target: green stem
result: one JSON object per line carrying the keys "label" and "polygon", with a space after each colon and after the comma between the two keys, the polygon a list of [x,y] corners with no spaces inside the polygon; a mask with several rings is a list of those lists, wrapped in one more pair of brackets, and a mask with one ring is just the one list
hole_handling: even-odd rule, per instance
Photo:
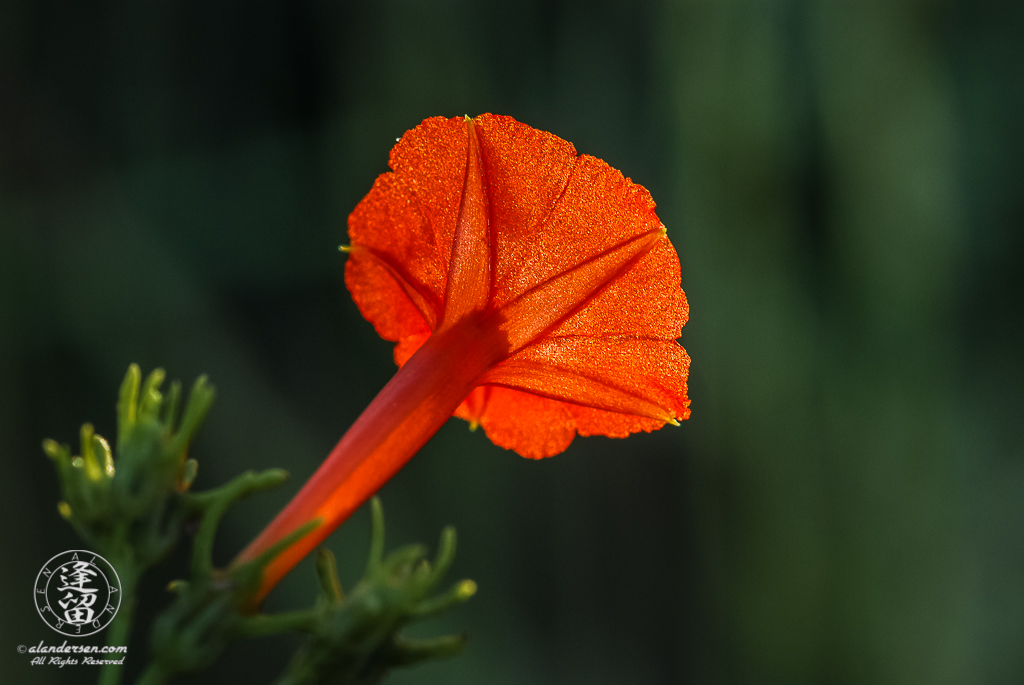
{"label": "green stem", "polygon": [[[127,645],[130,636],[135,604],[135,593],[137,582],[137,572],[128,564],[121,564],[122,572],[119,577],[122,595],[120,607],[108,628],[107,641],[107,646],[118,646]],[[118,685],[121,679],[124,666],[115,664],[105,664],[101,669],[98,685]]]}

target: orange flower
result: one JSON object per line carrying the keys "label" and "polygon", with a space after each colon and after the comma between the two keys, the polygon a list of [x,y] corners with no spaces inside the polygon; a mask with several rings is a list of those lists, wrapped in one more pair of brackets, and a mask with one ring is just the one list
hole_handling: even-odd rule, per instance
{"label": "orange flower", "polygon": [[676,341],[689,313],[680,285],[679,262],[646,190],[596,158],[578,154],[570,143],[506,117],[486,114],[475,118],[431,118],[405,134],[390,154],[391,173],[382,174],[349,218],[350,248],[345,278],[356,304],[384,339],[396,341],[395,357],[401,369],[361,415],[301,491],[237,560],[249,561],[304,523],[320,518],[321,525],[270,563],[258,599],[388,480],[454,414],[482,427],[494,443],[535,459],[563,452],[576,434],[621,437],[637,431],[650,431],[689,416],[686,382],[689,358]]}

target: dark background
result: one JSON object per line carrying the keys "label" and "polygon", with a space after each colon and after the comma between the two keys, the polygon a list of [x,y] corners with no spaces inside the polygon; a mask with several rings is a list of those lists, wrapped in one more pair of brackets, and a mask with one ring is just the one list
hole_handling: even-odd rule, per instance
{"label": "dark background", "polygon": [[[117,387],[130,361],[184,380],[209,372],[219,398],[192,452],[201,465],[196,488],[213,488],[246,468],[286,467],[294,479],[232,511],[218,542],[218,560],[225,564],[291,496],[394,370],[390,349],[360,317],[342,284],[346,216],[383,170],[394,139],[429,116],[500,112],[561,136],[650,188],[681,259],[692,315],[681,340],[692,356],[692,420],[629,440],[578,439],[565,454],[539,463],[520,459],[452,420],[383,491],[391,545],[434,541],[443,524],[458,526],[461,548],[451,579],[473,577],[481,590],[469,604],[419,632],[469,631],[464,656],[392,676],[393,684],[464,683],[1021,683],[1024,679],[1023,268],[1024,4],[958,2],[817,3],[793,1],[707,2],[71,2],[7,0],[0,5],[0,569],[0,682],[92,683],[94,671],[31,667],[15,646],[58,638],[34,614],[32,580],[45,559],[78,543],[57,512],[58,484],[38,445],[45,436],[72,443],[85,419],[112,436]],[[195,683],[268,683],[287,661],[293,642],[283,638],[237,647]],[[168,599],[162,587],[184,569],[183,549],[145,582],[127,668],[142,668],[148,639],[142,627]],[[363,510],[330,539],[350,587],[366,556],[368,517]],[[314,571],[306,561],[271,596],[271,610],[311,603]]]}

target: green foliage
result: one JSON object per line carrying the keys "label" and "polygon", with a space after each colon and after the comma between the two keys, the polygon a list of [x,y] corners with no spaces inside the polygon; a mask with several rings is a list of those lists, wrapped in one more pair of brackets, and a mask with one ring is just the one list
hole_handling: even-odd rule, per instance
{"label": "green foliage", "polygon": [[[151,685],[205,669],[215,661],[230,642],[286,632],[299,632],[309,636],[279,680],[280,685],[369,685],[379,682],[390,668],[458,654],[466,639],[461,634],[417,641],[398,633],[408,623],[433,616],[465,601],[475,593],[476,584],[465,579],[441,595],[430,597],[455,556],[455,530],[445,528],[434,564],[429,563],[423,545],[405,546],[384,557],[383,510],[375,498],[370,553],[364,577],[348,598],[343,594],[332,553],[319,549],[317,565],[321,593],[313,608],[273,615],[251,614],[252,598],[260,585],[263,570],[276,556],[319,524],[312,521],[255,559],[223,570],[213,567],[213,542],[225,511],[238,500],[282,483],[288,475],[281,469],[244,473],[217,489],[198,493],[188,492],[197,472],[197,462],[187,457],[188,446],[210,408],[214,394],[204,376],[197,380],[179,421],[180,385],[173,382],[166,398],[159,391],[165,372],[157,368],[143,382],[138,365],[130,366],[117,403],[118,435],[115,451],[88,423],[81,428],[81,455],[72,456],[70,448],[47,439],[43,449],[55,463],[64,500],[57,507],[85,542],[114,564],[122,581],[122,607],[109,628],[108,644],[126,644],[130,629],[135,590],[140,574],[169,553],[187,521],[198,518],[188,579],[169,584],[176,600],[156,619],[151,636],[151,661],[139,682]],[[108,685],[119,683],[122,667],[114,665],[104,667],[99,682]]]}
{"label": "green foliage", "polygon": [[43,444],[44,452],[55,462],[64,500],[57,505],[61,515],[71,523],[84,541],[105,556],[131,566],[129,572],[136,575],[157,561],[169,551],[178,537],[185,512],[179,495],[188,489],[197,472],[197,462],[187,458],[188,446],[213,403],[214,391],[203,376],[194,385],[180,421],[178,414],[181,396],[181,384],[173,382],[166,398],[159,391],[166,373],[157,368],[142,382],[140,368],[133,364],[129,368],[121,387],[117,408],[118,420],[115,462],[109,443],[88,424],[82,425],[80,455],[72,456],[69,446],[46,440]]}
{"label": "green foliage", "polygon": [[311,639],[297,653],[277,685],[311,685],[315,683],[329,683],[335,685],[371,685],[380,681],[389,668],[414,664],[426,660],[449,657],[459,653],[465,644],[465,636],[455,635],[419,640],[404,637],[398,632],[405,624],[435,615],[469,599],[477,591],[474,581],[462,580],[439,596],[429,597],[454,559],[456,540],[455,529],[445,528],[433,567],[425,557],[426,549],[419,545],[403,547],[383,557],[384,535],[383,512],[379,499],[372,500],[373,520],[370,554],[364,577],[347,599],[342,593],[332,552],[322,549],[318,550],[317,569],[321,585],[321,597],[309,630]]}
{"label": "green foliage", "polygon": [[165,682],[179,674],[195,672],[206,668],[214,662],[234,636],[245,633],[237,628],[248,619],[243,616],[249,599],[259,587],[263,568],[278,554],[315,527],[316,521],[301,528],[255,560],[226,570],[216,569],[212,562],[212,551],[215,534],[223,515],[231,504],[251,494],[281,484],[288,476],[283,470],[273,469],[259,474],[248,472],[237,477],[227,484],[209,492],[186,495],[185,505],[189,513],[201,515],[199,529],[193,541],[189,580],[174,581],[168,588],[177,595],[175,602],[155,622],[151,641],[152,663],[142,678],[145,683]]}

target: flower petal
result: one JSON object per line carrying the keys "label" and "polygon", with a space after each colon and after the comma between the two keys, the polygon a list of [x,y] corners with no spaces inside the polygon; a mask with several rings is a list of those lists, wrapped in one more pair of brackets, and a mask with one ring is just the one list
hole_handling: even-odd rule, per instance
{"label": "flower petal", "polygon": [[601,338],[577,336],[547,338],[519,352],[486,373],[481,382],[519,389],[541,396],[602,410],[656,419],[662,423],[686,418],[689,413],[685,387],[690,358],[676,342],[633,338]]}
{"label": "flower petal", "polygon": [[[500,447],[514,450],[523,457],[538,459],[559,454],[567,448],[577,433],[573,414],[569,404],[509,388],[483,386],[476,389],[457,411],[455,415],[482,426],[489,439]],[[470,405],[479,405],[480,412],[471,416],[466,408]]]}
{"label": "flower petal", "polygon": [[479,141],[472,121],[467,121],[468,149],[459,215],[453,240],[445,294],[444,309],[439,330],[444,330],[460,321],[471,312],[484,310],[489,304],[493,279],[491,230],[492,226],[485,173],[481,156]]}
{"label": "flower petal", "polygon": [[532,343],[544,334],[562,325],[567,319],[590,303],[604,289],[626,274],[635,264],[645,256],[662,236],[661,229],[628,239],[611,247],[604,252],[591,256],[538,284],[501,308],[500,312],[504,319],[503,327],[508,333],[511,350],[516,351]]}
{"label": "flower petal", "polygon": [[364,317],[373,324],[378,334],[386,340],[397,341],[429,333],[432,320],[438,312],[428,298],[419,290],[411,279],[406,279],[386,261],[369,249],[355,246],[351,250],[345,269],[345,282]]}
{"label": "flower petal", "polygon": [[657,241],[646,255],[591,299],[585,306],[563,321],[551,334],[555,336],[570,335],[607,336],[631,335],[664,340],[677,340],[688,318],[688,305],[680,284],[680,268],[678,256],[666,236]]}
{"label": "flower petal", "polygon": [[654,430],[675,419],[686,419],[689,415],[689,401],[686,397],[686,381],[690,358],[676,342],[635,338],[599,338],[568,336],[548,338],[517,353],[485,374],[482,385],[460,407],[456,415],[483,426],[489,437],[498,445],[527,457],[536,458],[556,455],[555,446],[570,444],[566,433],[623,437],[635,432]]}
{"label": "flower petal", "polygon": [[495,231],[496,267],[495,302],[500,306],[522,293],[525,287],[516,289],[527,261],[532,255],[554,209],[569,187],[571,175],[579,160],[576,150],[572,144],[550,133],[533,128],[506,116],[483,114],[475,120],[485,165],[493,224],[501,229]]}
{"label": "flower petal", "polygon": [[[646,189],[624,178],[622,174],[597,158],[585,155],[577,158],[565,180],[565,184],[550,210],[540,217],[540,212],[520,213],[535,223],[524,225],[499,224],[499,261],[507,262],[499,266],[495,305],[500,307],[550,279],[639,236],[664,231],[654,211],[655,205]],[[503,165],[523,154],[539,154],[534,148],[520,149],[511,145],[501,151],[501,157],[488,150],[488,127],[480,125],[482,145],[486,156],[489,177],[496,183],[503,175]],[[521,184],[533,183],[551,185],[551,180],[561,182],[565,164],[557,164],[555,178],[541,180],[551,167],[530,157],[531,164],[518,163],[516,171],[525,176]],[[497,213],[500,189],[492,186],[491,193]],[[519,202],[530,202],[529,195]]]}
{"label": "flower petal", "polygon": [[[362,313],[386,339],[395,340],[422,333],[420,322],[413,317],[392,316],[389,307],[406,310],[410,292],[419,293],[421,318],[433,329],[440,318],[445,295],[452,244],[461,202],[467,155],[466,120],[436,117],[407,132],[391,152],[390,165],[393,170],[378,177],[369,193],[352,212],[347,223],[353,250],[346,265],[346,283]],[[368,256],[363,249],[379,263],[377,268],[367,265]],[[397,277],[404,279],[403,285],[387,283]]]}

